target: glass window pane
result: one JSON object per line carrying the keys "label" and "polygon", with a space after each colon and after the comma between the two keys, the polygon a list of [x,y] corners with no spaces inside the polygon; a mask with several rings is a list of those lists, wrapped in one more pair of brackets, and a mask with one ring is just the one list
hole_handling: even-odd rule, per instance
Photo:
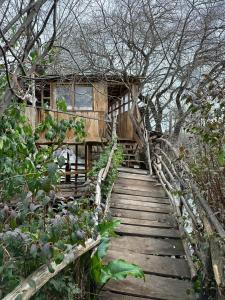
{"label": "glass window pane", "polygon": [[92,87],[90,86],[86,86],[76,85],[75,88],[75,110],[92,110]]}
{"label": "glass window pane", "polygon": [[70,110],[72,109],[72,104],[71,89],[71,85],[57,85],[56,88],[56,101],[59,100],[60,100],[64,99],[67,105],[67,109]]}

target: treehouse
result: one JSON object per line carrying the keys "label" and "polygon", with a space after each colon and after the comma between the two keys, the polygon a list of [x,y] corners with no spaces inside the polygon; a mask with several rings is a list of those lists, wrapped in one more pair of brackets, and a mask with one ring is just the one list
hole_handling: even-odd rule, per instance
{"label": "treehouse", "polygon": [[[118,112],[118,137],[125,138],[134,139],[134,129],[129,118],[128,112],[131,108],[133,96],[137,95],[140,79],[136,77],[129,77],[125,80],[118,76],[112,76],[82,75],[70,75],[62,78],[57,76],[50,76],[36,80],[35,96],[37,101],[35,105],[26,107],[26,114],[33,127],[37,126],[44,118],[47,110],[57,119],[69,119],[78,116],[82,117],[85,123],[85,129],[87,134],[84,141],[85,143],[94,144],[107,142],[108,138],[107,133],[107,126],[112,120],[113,113]],[[57,110],[57,100],[65,100],[67,107],[67,112],[62,112]],[[76,144],[74,137],[69,131],[65,140],[65,144]],[[39,144],[46,143],[44,136],[40,136]]]}
{"label": "treehouse", "polygon": [[[83,119],[85,127],[86,137],[81,141],[77,141],[76,137],[72,131],[68,129],[64,143],[66,148],[73,149],[74,153],[74,160],[75,172],[79,170],[79,163],[84,171],[86,179],[86,174],[91,165],[96,153],[98,154],[100,148],[111,139],[113,115],[117,115],[117,134],[119,139],[133,141],[137,140],[137,135],[129,113],[132,106],[133,100],[138,95],[138,91],[141,79],[136,77],[130,77],[124,78],[114,75],[102,76],[104,75],[78,75],[74,74],[65,76],[49,76],[35,80],[35,96],[36,102],[26,107],[26,115],[34,128],[45,118],[47,113],[52,115],[54,119],[61,120],[68,120],[72,119],[76,116]],[[66,113],[57,109],[57,101],[64,99],[67,107]],[[41,134],[37,143],[42,146],[51,143],[45,139],[45,134]],[[82,163],[78,158],[82,156]],[[138,109],[134,112],[138,115]]]}

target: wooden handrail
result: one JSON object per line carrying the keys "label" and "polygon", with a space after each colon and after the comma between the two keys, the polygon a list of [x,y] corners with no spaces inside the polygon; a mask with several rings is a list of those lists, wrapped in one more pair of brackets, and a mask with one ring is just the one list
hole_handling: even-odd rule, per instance
{"label": "wooden handrail", "polygon": [[55,272],[50,272],[47,265],[44,265],[39,268],[29,276],[11,292],[1,300],[14,300],[20,295],[22,300],[27,300],[31,298],[40,288],[67,266],[85,253],[97,246],[100,242],[101,238],[97,236],[97,240],[89,239],[85,242],[85,247],[81,245],[75,247],[66,254],[63,260],[60,264],[56,264],[55,262],[51,262],[51,265]]}
{"label": "wooden handrail", "polygon": [[[179,153],[167,139],[163,138],[159,138],[155,140],[155,145],[152,150],[153,157],[151,161],[155,172],[162,186],[175,208],[179,226],[179,230],[183,233],[182,236],[183,243],[190,268],[192,277],[196,275],[196,268],[192,260],[192,256],[190,252],[190,245],[206,270],[209,272],[213,269],[215,279],[220,292],[220,288],[224,289],[225,283],[223,272],[220,265],[223,263],[223,257],[217,257],[216,260],[210,260],[213,255],[213,249],[211,241],[211,238],[216,237],[220,241],[225,242],[225,231],[222,225],[217,218],[211,207],[204,198],[202,194],[194,180],[192,173],[187,164],[179,159]],[[190,235],[184,227],[182,223],[183,210],[174,203],[176,203],[175,198],[180,198],[180,203],[184,206],[189,218],[192,222],[192,234]],[[202,254],[198,244],[203,242],[209,245],[210,257]],[[182,192],[182,188],[184,192],[189,194],[196,208],[191,207],[185,198],[180,192]],[[211,262],[211,267],[209,266],[209,262]]]}

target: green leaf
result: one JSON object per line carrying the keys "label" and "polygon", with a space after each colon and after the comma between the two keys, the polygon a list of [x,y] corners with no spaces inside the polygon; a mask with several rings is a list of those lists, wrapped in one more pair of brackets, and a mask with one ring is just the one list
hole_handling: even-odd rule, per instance
{"label": "green leaf", "polygon": [[99,258],[102,258],[106,256],[109,246],[109,238],[105,238],[107,237],[103,238],[100,244],[97,249],[97,254]]}
{"label": "green leaf", "polygon": [[60,264],[63,260],[64,258],[64,254],[62,253],[58,253],[60,254],[56,254],[58,255],[54,257],[54,260],[56,264]]}
{"label": "green leaf", "polygon": [[47,168],[49,176],[52,176],[50,177],[54,176],[58,169],[58,165],[55,163],[49,163],[47,166]]}
{"label": "green leaf", "polygon": [[51,264],[48,264],[48,269],[50,273],[54,273],[55,271]]}
{"label": "green leaf", "polygon": [[104,266],[101,260],[97,255],[94,255],[91,260],[91,275],[93,279],[96,283],[101,283],[101,272]]}
{"label": "green leaf", "polygon": [[115,232],[114,231],[120,224],[120,220],[116,219],[112,219],[114,220],[106,221],[105,221],[99,224],[98,227],[99,232],[102,237],[115,236]]}
{"label": "green leaf", "polygon": [[4,142],[2,138],[0,138],[0,150],[4,149],[3,148]]}
{"label": "green leaf", "polygon": [[107,281],[111,279],[116,280],[122,280],[126,278],[128,276],[132,276],[136,278],[143,278],[144,280],[144,273],[142,269],[136,265],[135,264],[131,264],[122,259],[118,259],[111,262],[110,262],[105,266],[103,268],[101,274],[100,280],[102,284],[106,283]]}
{"label": "green leaf", "polygon": [[59,110],[65,112],[67,111],[67,105],[65,101],[65,99],[57,99],[57,103],[56,103],[58,111]]}
{"label": "green leaf", "polygon": [[220,166],[224,166],[225,164],[225,152],[223,148],[222,151],[221,149],[217,157],[218,159],[218,163],[219,161]]}

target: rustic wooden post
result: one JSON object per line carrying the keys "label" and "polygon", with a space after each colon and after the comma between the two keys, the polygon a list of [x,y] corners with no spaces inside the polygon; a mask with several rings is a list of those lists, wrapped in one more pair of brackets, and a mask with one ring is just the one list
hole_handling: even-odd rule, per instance
{"label": "rustic wooden post", "polygon": [[145,139],[146,155],[148,160],[148,164],[150,176],[152,176],[153,173],[152,168],[151,158],[150,149],[150,145],[148,137],[148,133],[146,129],[145,130]]}

